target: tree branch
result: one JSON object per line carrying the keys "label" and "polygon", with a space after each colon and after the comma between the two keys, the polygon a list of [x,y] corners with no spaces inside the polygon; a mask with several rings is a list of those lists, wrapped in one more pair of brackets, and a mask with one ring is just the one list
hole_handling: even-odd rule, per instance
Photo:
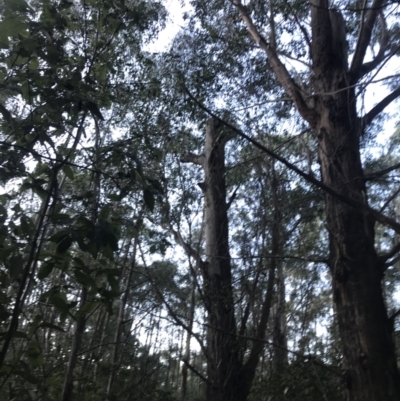
{"label": "tree branch", "polygon": [[173,235],[177,244],[181,246],[185,252],[189,257],[193,257],[196,262],[197,266],[201,268],[204,263],[205,263],[201,258],[198,252],[194,249],[187,243],[184,240],[180,232],[173,229],[172,225],[168,223],[168,228]]}
{"label": "tree branch", "polygon": [[389,261],[389,263],[386,263],[388,259],[390,259],[396,255],[400,250],[400,241],[399,243],[394,246],[393,246],[391,250],[385,254],[380,255],[378,258],[381,263],[385,263],[385,264],[385,267],[389,267],[391,265]]}
{"label": "tree branch", "polygon": [[400,95],[400,87],[396,88],[392,93],[387,96],[369,111],[361,120],[362,128],[364,128],[370,124],[373,120],[375,118],[392,102],[397,99]]}
{"label": "tree branch", "polygon": [[258,31],[246,9],[242,4],[240,0],[233,0],[233,3],[237,8],[243,20],[247,26],[249,32],[254,40],[265,52],[276,76],[278,80],[285,90],[288,95],[294,102],[299,113],[309,122],[311,126],[315,126],[315,120],[316,112],[312,109],[309,108],[301,93],[301,90],[290,75],[284,64],[280,60],[277,55],[275,48],[269,44],[266,40]]}
{"label": "tree branch", "polygon": [[363,65],[363,61],[369,44],[371,39],[373,29],[377,18],[381,11],[382,5],[383,7],[384,0],[374,0],[373,4],[366,14],[365,18],[363,13],[362,16],[358,40],[352,61],[350,69],[351,75],[358,76]]}
{"label": "tree branch", "polygon": [[231,196],[230,197],[228,201],[226,207],[228,211],[230,207],[234,200],[235,200],[237,192],[240,186],[239,184],[235,189]]}
{"label": "tree branch", "polygon": [[372,173],[364,177],[364,179],[370,181],[385,175],[399,168],[400,168],[400,163],[396,163],[395,165],[388,167],[385,169],[383,169],[374,173]]}
{"label": "tree branch", "polygon": [[348,197],[340,193],[309,174],[304,172],[296,166],[252,138],[239,129],[219,117],[195,98],[185,86],[184,88],[189,97],[201,108],[207,113],[235,132],[241,137],[245,139],[261,150],[265,153],[274,158],[283,164],[288,168],[309,182],[330,195],[335,197],[344,203],[358,210],[362,210],[371,216],[383,225],[391,227],[394,231],[400,234],[400,224],[394,220],[380,213],[363,202]]}
{"label": "tree branch", "polygon": [[[351,81],[355,83],[361,78],[376,68],[379,64],[383,62],[385,58],[385,54],[389,47],[388,44],[388,35],[386,23],[382,11],[379,14],[381,18],[382,26],[383,31],[380,40],[380,46],[379,51],[376,57],[372,61],[362,64],[358,71],[355,72],[356,75],[353,75]],[[386,56],[389,58],[395,53],[392,51]]]}
{"label": "tree branch", "polygon": [[208,384],[208,385],[213,386],[212,382],[211,382],[195,368],[185,359],[183,357],[181,360],[188,368],[190,370],[196,375],[203,381]]}
{"label": "tree branch", "polygon": [[199,335],[191,330],[188,325],[183,322],[174,311],[171,306],[166,300],[163,294],[160,290],[150,274],[144,257],[143,252],[139,243],[139,248],[141,253],[143,264],[145,268],[148,278],[152,286],[160,299],[165,306],[169,314],[174,320],[177,324],[187,331],[192,336],[196,339],[202,351],[208,360],[210,358],[206,348],[202,340]]}
{"label": "tree branch", "polygon": [[183,163],[192,163],[198,165],[203,166],[203,165],[205,158],[205,154],[197,155],[190,152],[186,154],[181,156],[180,161]]}

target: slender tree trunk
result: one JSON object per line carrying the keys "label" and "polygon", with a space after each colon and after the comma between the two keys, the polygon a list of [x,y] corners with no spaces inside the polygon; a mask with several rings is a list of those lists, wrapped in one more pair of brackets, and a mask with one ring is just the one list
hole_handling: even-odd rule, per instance
{"label": "slender tree trunk", "polygon": [[120,306],[118,316],[118,321],[114,336],[114,345],[111,359],[112,363],[106,391],[106,400],[109,400],[112,391],[112,387],[114,382],[118,367],[118,354],[120,346],[122,327],[124,319],[125,313],[125,309],[129,294],[129,290],[131,285],[132,277],[135,266],[136,261],[137,239],[135,236],[133,247],[132,265],[130,267],[128,275],[125,286],[124,292],[120,302]]}
{"label": "slender tree trunk", "polygon": [[[193,277],[192,280],[191,296],[189,314],[189,320],[188,327],[189,329],[186,334],[186,340],[184,357],[183,358],[185,362],[190,363],[190,352],[191,332],[193,329],[193,324],[195,308],[195,300],[196,286],[195,277]],[[187,390],[187,386],[188,368],[186,364],[184,363],[182,367],[182,376],[181,397],[181,401],[185,401]]]}
{"label": "slender tree trunk", "polygon": [[[61,400],[63,401],[67,401],[71,400],[72,393],[73,389],[73,375],[77,360],[85,328],[86,319],[85,315],[77,319],[77,321],[72,345],[66,373],[63,386]],[[82,306],[86,303],[87,297],[87,288],[83,286],[81,293],[80,306]]]}
{"label": "slender tree trunk", "polygon": [[288,364],[287,341],[286,334],[285,293],[285,281],[283,268],[280,264],[277,268],[277,276],[276,283],[277,287],[276,296],[276,308],[273,331],[273,362],[272,360],[273,367],[273,371],[278,374],[282,373],[284,371]]}

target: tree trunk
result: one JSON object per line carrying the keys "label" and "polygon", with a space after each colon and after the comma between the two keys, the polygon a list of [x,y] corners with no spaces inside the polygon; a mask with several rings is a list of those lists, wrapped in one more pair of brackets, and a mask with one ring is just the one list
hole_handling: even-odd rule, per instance
{"label": "tree trunk", "polygon": [[[191,337],[191,332],[193,329],[193,324],[195,309],[196,280],[195,277],[192,277],[192,283],[190,300],[189,317],[188,327],[189,329],[186,335],[185,352],[183,357],[185,362],[190,363],[190,344],[192,336]],[[187,389],[188,366],[184,363],[182,367],[182,376],[181,395],[180,397],[181,401],[185,401],[186,397]]]}
{"label": "tree trunk", "polygon": [[[330,247],[329,265],[332,276],[333,294],[344,355],[343,365],[349,400],[362,401],[400,400],[400,375],[397,367],[394,343],[382,293],[383,263],[379,260],[374,247],[374,219],[361,208],[350,207],[351,201],[368,204],[360,153],[360,139],[364,133],[364,128],[391,102],[399,96],[400,88],[396,89],[362,118],[357,116],[355,87],[363,76],[380,65],[386,59],[378,56],[371,62],[364,63],[366,52],[372,42],[372,33],[379,14],[385,5],[384,0],[374,0],[373,6],[362,11],[359,35],[350,70],[347,65],[348,51],[345,23],[342,14],[333,8],[328,0],[310,0],[312,38],[311,42],[312,74],[308,83],[312,96],[296,83],[278,56],[276,47],[273,14],[271,18],[271,33],[269,42],[258,31],[248,10],[237,0],[235,4],[253,39],[267,54],[269,63],[282,87],[291,98],[299,113],[316,132],[319,148],[319,159],[323,185],[335,191],[338,196],[333,196],[333,191],[327,191],[325,205]],[[382,42],[383,56],[389,47]],[[350,201],[345,203],[338,198],[344,195]],[[316,183],[312,176],[308,181]]]}
{"label": "tree trunk", "polygon": [[[250,391],[260,356],[265,344],[264,339],[271,306],[274,280],[275,262],[271,264],[267,291],[261,309],[261,314],[256,329],[256,338],[252,342],[252,347],[247,361],[244,365],[240,356],[243,344],[237,333],[234,306],[230,255],[229,251],[228,206],[226,199],[225,166],[225,147],[227,136],[216,119],[211,118],[207,121],[205,147],[205,153],[201,156],[190,154],[181,157],[181,162],[191,162],[202,166],[204,171],[205,179],[204,183],[199,184],[204,193],[206,254],[206,262],[202,261],[199,255],[183,239],[180,234],[172,229],[177,241],[189,255],[194,257],[203,277],[203,292],[205,307],[207,311],[206,355],[207,363],[207,388],[206,393],[207,401],[245,401]],[[275,208],[273,235],[273,254],[279,245],[279,210]],[[277,184],[274,177],[273,185]]]}
{"label": "tree trunk", "polygon": [[203,189],[205,201],[206,275],[204,292],[207,302],[206,307],[208,311],[207,324],[208,322],[207,335],[208,365],[207,376],[210,382],[207,388],[207,401],[227,401],[240,400],[240,389],[237,388],[237,384],[240,380],[241,366],[238,355],[238,347],[236,335],[236,325],[234,313],[228,231],[228,221],[226,197],[225,170],[225,138],[214,119],[210,119],[206,125],[205,158],[203,164],[205,179]]}
{"label": "tree trunk", "polygon": [[273,331],[273,359],[272,364],[274,373],[280,374],[284,371],[288,364],[287,339],[286,334],[285,293],[285,281],[283,267],[279,265],[277,268],[277,274],[276,283],[277,287],[276,296],[276,308]]}
{"label": "tree trunk", "polygon": [[[63,386],[61,400],[63,401],[67,401],[71,400],[72,393],[73,389],[73,375],[82,341],[86,323],[86,316],[83,316],[79,318],[78,317],[77,321],[71,349],[66,373]],[[80,307],[86,303],[87,297],[87,287],[83,287],[81,293]]]}
{"label": "tree trunk", "polygon": [[106,395],[106,401],[111,399],[112,390],[116,374],[118,370],[118,365],[120,344],[121,340],[122,326],[124,322],[126,304],[129,296],[133,272],[135,268],[136,262],[137,237],[135,237],[133,246],[133,250],[132,263],[129,267],[129,271],[127,277],[124,291],[120,301],[120,305],[119,309],[117,325],[114,335],[114,342],[112,354],[111,359],[111,365],[109,377],[107,386]]}
{"label": "tree trunk", "polygon": [[[340,201],[336,197],[326,194],[326,215],[330,246],[329,266],[332,276],[333,292],[344,355],[343,365],[349,398],[354,401],[365,401],[400,400],[400,377],[396,363],[395,351],[382,292],[381,283],[383,276],[383,265],[379,262],[374,245],[374,220],[362,210],[357,210]],[[315,91],[319,93],[315,104],[316,118],[315,129],[317,133],[322,179],[324,183],[347,197],[367,203],[366,188],[361,161],[359,140],[364,133],[357,115],[355,89],[349,85],[344,21],[339,12],[328,11],[328,3],[320,0],[316,7],[312,7],[313,59],[313,67],[315,78]]]}

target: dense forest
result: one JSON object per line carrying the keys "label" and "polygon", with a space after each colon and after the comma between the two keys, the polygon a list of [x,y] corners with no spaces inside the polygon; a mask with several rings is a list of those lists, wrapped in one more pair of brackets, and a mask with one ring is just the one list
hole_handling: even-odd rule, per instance
{"label": "dense forest", "polygon": [[397,100],[400,96],[400,2],[393,0],[193,0],[182,2],[183,22],[169,45],[163,39],[166,26],[173,24],[170,1],[154,0],[2,0],[0,10],[0,401],[258,401],[400,401],[400,148],[400,130]]}

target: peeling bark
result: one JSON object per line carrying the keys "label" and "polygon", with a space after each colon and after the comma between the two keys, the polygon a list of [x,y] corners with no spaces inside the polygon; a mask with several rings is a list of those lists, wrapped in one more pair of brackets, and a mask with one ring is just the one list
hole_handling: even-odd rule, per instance
{"label": "peeling bark", "polygon": [[[387,105],[400,96],[400,88],[396,89],[362,118],[358,117],[354,86],[362,76],[384,60],[386,38],[382,38],[379,58],[370,63],[363,64],[366,51],[370,43],[373,29],[384,4],[383,0],[374,0],[370,8],[362,15],[358,40],[350,69],[347,64],[348,55],[344,20],[339,11],[332,10],[328,0],[310,0],[312,37],[312,80],[314,84],[314,95],[309,99],[303,97],[286,68],[277,56],[277,50],[260,35],[245,7],[237,0],[235,4],[252,37],[265,52],[278,81],[292,99],[298,111],[316,132],[318,141],[322,183],[319,187],[325,190],[325,208],[330,247],[329,265],[332,277],[333,296],[344,354],[343,367],[348,396],[351,401],[363,401],[400,400],[400,376],[396,361],[395,350],[381,286],[384,270],[383,261],[376,255],[374,226],[376,221],[385,222],[380,214],[369,212],[367,193],[360,154],[360,140],[366,127]],[[311,178],[301,175],[316,184]],[[356,203],[364,207],[355,207]]]}

